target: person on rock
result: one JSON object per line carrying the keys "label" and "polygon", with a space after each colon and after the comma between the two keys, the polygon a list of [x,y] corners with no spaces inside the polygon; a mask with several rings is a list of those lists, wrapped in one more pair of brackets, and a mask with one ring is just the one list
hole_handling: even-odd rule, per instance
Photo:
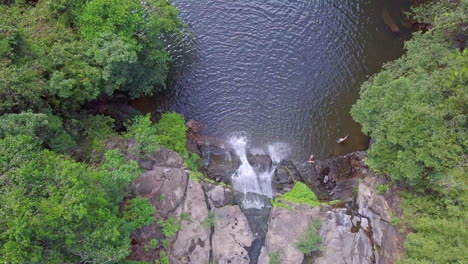
{"label": "person on rock", "polygon": [[314,164],[315,163],[314,160],[314,156],[315,155],[311,154],[307,162],[310,164]]}

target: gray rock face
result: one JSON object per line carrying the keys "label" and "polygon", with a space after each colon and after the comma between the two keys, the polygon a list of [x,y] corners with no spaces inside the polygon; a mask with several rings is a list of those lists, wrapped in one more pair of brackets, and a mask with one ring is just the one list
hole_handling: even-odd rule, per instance
{"label": "gray rock face", "polygon": [[159,151],[148,156],[149,160],[145,163],[153,162],[153,168],[144,172],[141,177],[135,180],[131,188],[135,194],[151,199],[153,206],[158,214],[165,217],[179,205],[184,197],[187,185],[188,175],[183,166],[183,160],[178,153],[162,147]]}
{"label": "gray rock face", "polygon": [[290,209],[275,207],[272,210],[270,218],[269,226],[265,241],[265,245],[261,252],[259,259],[259,263],[269,263],[269,255],[275,253],[279,254],[282,263],[302,263],[305,255],[296,248],[296,244],[301,234],[304,233],[308,226],[312,223],[313,219],[317,219],[319,216],[319,207],[310,208],[308,205],[292,205],[292,210]]}
{"label": "gray rock face", "polygon": [[239,206],[228,205],[220,208],[215,208],[213,209],[215,216],[215,222],[214,233],[212,239],[213,258],[216,263],[248,264],[250,261],[246,248],[251,246],[254,237],[246,219]]}
{"label": "gray rock face", "polygon": [[354,230],[353,218],[346,213],[346,209],[337,209],[335,210],[326,212],[321,215],[322,225],[320,232],[322,239],[321,256],[314,258],[315,264],[327,264],[331,263],[336,264],[360,264],[373,263],[374,257],[372,242],[363,229]]}
{"label": "gray rock face", "polygon": [[383,263],[381,264],[394,263],[404,252],[403,244],[405,239],[404,235],[398,232],[396,228],[389,223],[392,216],[392,209],[384,196],[376,194],[377,177],[367,177],[359,186],[359,191],[357,197],[358,213],[369,221],[369,226],[365,227],[361,224],[364,229],[372,233],[372,238],[375,245],[380,249],[380,253],[376,255],[376,263]]}
{"label": "gray rock face", "polygon": [[181,229],[178,233],[172,248],[172,256],[177,259],[177,263],[209,263],[210,253],[211,248],[210,239],[211,230],[204,222],[208,215],[208,209],[205,198],[205,195],[200,185],[189,178],[189,183],[187,189],[187,194],[185,199],[181,206],[181,212],[188,214],[190,218],[190,221],[183,220]]}

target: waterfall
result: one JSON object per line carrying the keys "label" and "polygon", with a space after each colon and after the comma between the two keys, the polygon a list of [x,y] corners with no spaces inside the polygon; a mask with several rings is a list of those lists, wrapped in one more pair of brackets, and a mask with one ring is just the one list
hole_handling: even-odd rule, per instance
{"label": "waterfall", "polygon": [[240,160],[240,166],[231,177],[233,186],[235,190],[243,194],[242,206],[245,208],[257,208],[259,209],[265,206],[264,197],[273,198],[272,178],[278,164],[289,155],[289,149],[287,145],[282,143],[276,143],[268,146],[267,154],[269,155],[272,161],[272,165],[267,171],[258,171],[248,162],[247,153],[248,141],[246,136],[241,136],[237,135],[230,138],[229,143]]}

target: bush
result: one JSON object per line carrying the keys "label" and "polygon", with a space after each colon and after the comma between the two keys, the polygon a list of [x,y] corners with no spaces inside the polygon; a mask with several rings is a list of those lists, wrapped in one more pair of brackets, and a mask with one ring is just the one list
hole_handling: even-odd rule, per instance
{"label": "bush", "polygon": [[161,145],[177,152],[187,159],[186,146],[186,134],[187,128],[183,116],[174,112],[163,114],[161,119],[156,126],[156,132]]}
{"label": "bush", "polygon": [[162,220],[158,221],[158,224],[161,225],[163,234],[166,236],[164,237],[172,237],[177,234],[177,232],[181,229],[181,225],[180,220],[175,218],[176,217],[170,217],[170,218],[166,220]]}
{"label": "bush", "polygon": [[319,220],[317,220],[310,224],[304,233],[300,236],[298,241],[296,244],[297,249],[306,255],[310,255],[315,251],[319,250],[322,242],[321,238],[318,232],[320,228],[321,224]]}
{"label": "bush", "polygon": [[69,134],[64,131],[61,119],[55,116],[38,113],[25,112],[18,114],[7,114],[0,116],[0,138],[3,138],[8,135],[16,136],[17,135],[25,135],[30,136],[38,142],[38,143],[58,152],[65,153],[69,152],[75,145],[75,143]]}
{"label": "bush", "polygon": [[68,159],[51,151],[42,149],[30,136],[21,135],[16,137],[8,136],[0,140],[0,192],[3,198],[0,207],[0,263],[48,263],[115,262],[126,257],[129,253],[131,228],[125,220],[119,217],[119,205],[122,200],[123,187],[135,178],[135,164],[130,164],[113,153],[106,162],[106,166],[94,168]]}
{"label": "bush", "polygon": [[144,198],[135,198],[130,200],[129,200],[127,205],[124,211],[124,219],[133,224],[135,228],[140,228],[146,225],[148,225],[154,222],[154,209],[151,204],[149,200]]}
{"label": "bush", "polygon": [[133,138],[137,143],[142,150],[146,152],[152,152],[157,151],[161,142],[157,134],[156,126],[152,123],[150,118],[150,114],[142,116],[137,116],[132,120],[130,125],[127,125],[127,131],[124,136],[127,138]]}
{"label": "bush", "polygon": [[466,187],[461,187],[447,194],[435,193],[431,195],[425,195],[410,193],[404,194],[402,202],[403,214],[402,221],[411,227],[415,232],[408,234],[405,244],[406,251],[406,258],[401,262],[406,263],[464,263],[466,259],[468,233],[466,226],[467,205],[468,197]]}
{"label": "bush", "polygon": [[290,208],[290,206],[283,202],[289,202],[299,204],[305,204],[311,206],[316,206],[320,204],[316,196],[304,183],[300,182],[296,182],[292,190],[277,197],[272,201],[272,205],[276,207],[281,207]]}
{"label": "bush", "polygon": [[208,213],[208,215],[204,221],[203,220],[203,225],[208,228],[213,228],[215,225],[216,221],[214,212],[211,209]]}
{"label": "bush", "polygon": [[280,254],[276,252],[269,254],[270,259],[269,264],[281,264],[280,255]]}
{"label": "bush", "polygon": [[384,184],[378,184],[377,187],[377,192],[380,196],[381,195],[385,194],[388,190],[388,186]]}

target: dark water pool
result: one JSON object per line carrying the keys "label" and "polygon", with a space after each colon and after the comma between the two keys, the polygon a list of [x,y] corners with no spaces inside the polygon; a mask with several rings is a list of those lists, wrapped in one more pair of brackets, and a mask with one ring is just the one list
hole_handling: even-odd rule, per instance
{"label": "dark water pool", "polygon": [[[352,120],[349,111],[352,104],[357,100],[361,83],[370,75],[378,71],[383,63],[398,57],[403,53],[403,40],[407,34],[400,21],[401,11],[410,5],[406,0],[253,0],[232,1],[222,0],[172,0],[180,10],[180,16],[192,34],[183,41],[171,47],[175,64],[170,83],[174,90],[168,102],[170,107],[183,114],[189,119],[196,119],[203,125],[205,134],[216,136],[226,136],[236,131],[245,131],[254,145],[266,145],[277,141],[289,143],[293,151],[293,158],[304,161],[312,151],[320,158],[366,148],[368,140],[360,131],[359,125]],[[401,29],[401,33],[393,33],[385,24],[390,17]],[[349,138],[345,144],[336,144],[334,140],[348,134]]]}

